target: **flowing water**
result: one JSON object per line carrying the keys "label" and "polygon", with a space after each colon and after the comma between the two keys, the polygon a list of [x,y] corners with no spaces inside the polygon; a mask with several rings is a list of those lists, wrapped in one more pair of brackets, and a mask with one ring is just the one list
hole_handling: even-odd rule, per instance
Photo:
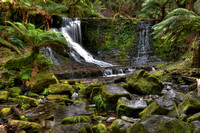
{"label": "flowing water", "polygon": [[149,55],[152,51],[151,50],[150,44],[151,46],[151,40],[150,35],[151,31],[152,21],[141,21],[137,24],[136,29],[136,38],[137,50],[133,52],[135,52],[136,53],[132,60],[133,65],[141,66],[147,63],[148,63],[149,59]]}
{"label": "flowing water", "polygon": [[64,18],[63,16],[62,21],[61,31],[63,35],[69,43],[69,47],[73,49],[70,53],[76,61],[80,62],[87,61],[85,62],[95,64],[101,67],[112,67],[113,65],[109,63],[102,61],[94,59],[92,55],[88,52],[80,45],[81,43],[82,38],[81,37],[81,31],[80,20],[76,18],[74,19],[68,18]]}

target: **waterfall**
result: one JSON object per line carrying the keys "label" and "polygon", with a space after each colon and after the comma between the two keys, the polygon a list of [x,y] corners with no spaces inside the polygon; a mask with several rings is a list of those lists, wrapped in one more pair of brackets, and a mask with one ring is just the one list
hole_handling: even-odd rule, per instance
{"label": "waterfall", "polygon": [[56,65],[60,65],[58,61],[55,56],[54,51],[49,47],[45,47],[43,48],[44,54],[47,56],[45,57],[49,57],[52,62]]}
{"label": "waterfall", "polygon": [[94,59],[93,56],[84,49],[83,48],[80,44],[81,44],[81,39],[82,41],[81,35],[81,24],[80,20],[76,18],[74,19],[68,18],[64,18],[63,16],[62,21],[61,31],[63,35],[66,39],[69,44],[68,44],[71,49],[72,47],[72,51],[70,53],[72,57],[74,57],[75,60],[79,62],[82,62],[82,60],[87,61],[85,62],[90,63],[98,65],[102,67],[112,67],[113,65],[109,63],[106,63],[106,62]]}
{"label": "waterfall", "polygon": [[133,56],[132,62],[135,66],[136,65],[140,66],[145,64],[149,61],[148,57],[149,59],[149,54],[152,52],[150,46],[151,39],[150,36],[151,31],[152,21],[140,21],[136,26],[136,42],[137,48],[136,53],[134,58]]}

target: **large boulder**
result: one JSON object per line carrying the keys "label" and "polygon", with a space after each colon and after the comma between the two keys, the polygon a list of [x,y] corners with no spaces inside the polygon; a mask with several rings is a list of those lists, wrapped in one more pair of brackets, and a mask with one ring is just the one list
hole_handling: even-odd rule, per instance
{"label": "large boulder", "polygon": [[129,76],[128,81],[128,91],[132,93],[147,94],[161,94],[162,89],[164,88],[164,84],[157,78],[150,73],[146,71],[142,70],[138,70],[140,71],[137,71],[133,74]]}
{"label": "large boulder", "polygon": [[103,99],[106,103],[107,107],[107,109],[113,109],[115,110],[116,108],[118,99],[122,97],[126,97],[126,98],[130,99],[130,93],[123,88],[119,85],[115,84],[107,84],[109,85],[104,85],[104,86],[101,93]]}
{"label": "large boulder", "polygon": [[139,121],[133,124],[129,130],[128,133],[192,133],[192,129],[191,125],[178,119],[165,116],[161,115],[151,115],[143,118]]}
{"label": "large boulder", "polygon": [[66,94],[70,96],[73,94],[73,90],[74,90],[72,86],[68,84],[58,83],[60,84],[55,84],[49,85],[48,91],[49,89],[49,94]]}
{"label": "large boulder", "polygon": [[168,91],[164,96],[163,96],[158,99],[156,99],[145,109],[139,114],[141,118],[142,117],[149,115],[155,114],[162,115],[166,115],[175,109],[175,105],[177,105],[185,100],[185,95],[181,93],[177,92],[173,90]]}
{"label": "large boulder", "polygon": [[178,107],[171,111],[170,111],[168,115],[172,117],[185,117],[180,119],[185,119],[186,121],[187,116],[191,116],[192,115],[199,112],[200,110],[200,98],[196,96],[188,95],[183,102],[178,105]]}
{"label": "large boulder", "polygon": [[137,100],[129,100],[125,97],[123,97],[119,99],[117,105],[118,103],[117,108],[117,114],[120,116],[129,116],[138,117],[140,112],[146,108],[147,107],[147,103],[142,98]]}
{"label": "large boulder", "polygon": [[38,93],[42,93],[46,87],[47,88],[48,88],[50,84],[54,84],[57,83],[57,80],[55,76],[52,71],[48,70],[44,71],[43,71],[39,73],[38,73],[35,79],[31,78],[30,80],[31,84],[31,88],[32,92]]}
{"label": "large boulder", "polygon": [[120,119],[115,120],[111,125],[112,131],[112,133],[127,133],[128,128],[130,128],[133,123],[130,123]]}

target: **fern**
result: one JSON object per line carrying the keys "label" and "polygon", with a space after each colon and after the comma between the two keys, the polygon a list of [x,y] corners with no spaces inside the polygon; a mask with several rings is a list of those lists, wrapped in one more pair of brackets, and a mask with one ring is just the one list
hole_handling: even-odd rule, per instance
{"label": "fern", "polygon": [[106,109],[106,104],[103,100],[102,96],[100,94],[98,95],[93,98],[93,99],[96,104],[96,105],[99,109],[102,108],[102,109]]}

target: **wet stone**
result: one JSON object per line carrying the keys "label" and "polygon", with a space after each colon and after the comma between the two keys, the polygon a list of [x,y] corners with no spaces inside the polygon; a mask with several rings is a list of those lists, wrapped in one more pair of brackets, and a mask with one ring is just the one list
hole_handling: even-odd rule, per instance
{"label": "wet stone", "polygon": [[117,113],[120,117],[121,115],[130,116],[139,117],[139,113],[144,109],[147,107],[147,103],[145,102],[143,98],[141,98],[138,100],[128,100],[127,98],[123,97],[118,100]]}
{"label": "wet stone", "polygon": [[133,123],[130,123],[120,119],[118,119],[114,121],[111,126],[112,130],[112,133],[126,133],[129,128],[130,128]]}
{"label": "wet stone", "polygon": [[136,122],[141,119],[137,118],[129,117],[125,116],[121,116],[121,119],[127,122],[135,123]]}
{"label": "wet stone", "polygon": [[106,121],[107,123],[111,123],[115,120],[117,119],[114,117],[109,117]]}
{"label": "wet stone", "polygon": [[104,85],[104,89],[103,87],[102,92],[101,94],[103,98],[103,99],[106,103],[107,105],[107,109],[110,110],[115,110],[117,105],[116,102],[117,104],[118,99],[122,97],[126,97],[126,98],[130,99],[130,93],[123,88],[119,85],[115,84],[110,84],[108,85]]}

